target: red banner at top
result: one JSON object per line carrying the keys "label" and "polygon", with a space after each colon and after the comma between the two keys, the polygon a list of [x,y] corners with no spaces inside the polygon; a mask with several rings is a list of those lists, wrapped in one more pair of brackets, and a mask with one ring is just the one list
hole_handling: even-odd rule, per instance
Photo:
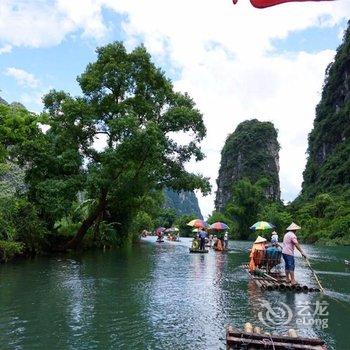
{"label": "red banner at top", "polygon": [[[250,0],[251,3],[254,7],[259,8],[265,8],[281,4],[291,2],[304,2],[308,1],[308,2],[312,1],[316,2],[323,1],[335,1],[333,0]],[[237,0],[232,0],[234,4],[235,4],[239,1]]]}

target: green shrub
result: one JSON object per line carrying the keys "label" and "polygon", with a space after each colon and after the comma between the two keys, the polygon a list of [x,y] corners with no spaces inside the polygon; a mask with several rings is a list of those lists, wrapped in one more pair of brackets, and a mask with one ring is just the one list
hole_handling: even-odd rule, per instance
{"label": "green shrub", "polygon": [[35,207],[24,198],[9,197],[5,200],[0,198],[0,239],[12,242],[22,242],[27,250],[31,252],[37,252],[42,251],[42,249],[45,244],[45,238],[48,233],[43,223],[39,218]]}
{"label": "green shrub", "polygon": [[17,255],[23,254],[24,250],[24,245],[22,244],[23,243],[0,240],[0,261],[5,261],[5,262],[12,259]]}

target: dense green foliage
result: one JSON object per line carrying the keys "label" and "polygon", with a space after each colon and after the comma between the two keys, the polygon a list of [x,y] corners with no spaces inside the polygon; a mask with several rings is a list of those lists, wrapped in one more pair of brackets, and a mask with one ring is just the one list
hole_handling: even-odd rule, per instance
{"label": "dense green foliage", "polygon": [[[0,105],[0,168],[9,180],[9,170],[18,169],[23,172],[25,183],[23,191],[7,191],[13,205],[2,203],[0,229],[3,240],[24,242],[26,249],[67,249],[87,245],[116,245],[129,241],[143,229],[155,225],[164,202],[161,193],[164,187],[178,191],[192,191],[199,188],[205,195],[210,190],[209,181],[201,176],[187,172],[183,166],[191,159],[202,160],[203,156],[199,144],[206,133],[201,114],[188,94],[175,93],[171,81],[153,64],[143,45],[128,53],[122,43],[117,42],[97,49],[97,61],[88,65],[85,72],[77,79],[83,92],[83,97],[73,97],[62,91],[53,90],[43,98],[45,111],[39,118],[19,106]],[[186,144],[178,144],[172,136],[180,131],[190,134],[190,141]],[[42,131],[41,124],[46,124],[46,132]]]}
{"label": "dense green foliage", "polygon": [[24,248],[23,244],[18,242],[0,240],[0,262],[7,262],[7,261],[12,259],[17,256],[23,254]]}
{"label": "dense green foliage", "polygon": [[[253,185],[248,179],[243,179],[237,183],[233,191],[232,199],[223,212],[216,212],[209,218],[208,222],[222,221],[228,224],[231,228],[230,233],[233,238],[242,239],[253,239],[258,233],[249,231],[249,227],[257,221],[266,221],[274,225],[281,238],[289,224],[293,221],[297,222],[302,228],[299,235],[302,241],[308,243],[315,243],[331,245],[342,244],[350,245],[350,190],[339,195],[328,193],[321,193],[311,200],[305,201],[299,198],[292,203],[285,206],[282,202],[270,201],[264,195],[264,187],[266,184],[263,179]],[[258,234],[269,237],[270,230]]]}
{"label": "dense green foliage", "polygon": [[184,237],[192,237],[196,236],[196,233],[193,232],[193,227],[188,226],[187,223],[191,221],[192,220],[197,218],[196,215],[190,214],[188,215],[184,215],[177,218],[174,223],[174,226],[178,227],[180,231],[180,235]]}
{"label": "dense green foliage", "polygon": [[41,132],[38,126],[40,119],[36,116],[28,111],[18,104],[6,104],[2,103],[0,106],[0,242],[0,255],[2,260],[6,260],[10,259],[17,254],[29,254],[39,252],[46,243],[47,232],[41,220],[39,219],[37,211],[33,204],[29,202],[25,194],[26,188],[24,181],[25,172],[22,167],[24,164],[24,155],[27,149],[33,147],[33,141]]}
{"label": "dense green foliage", "polygon": [[229,225],[232,237],[244,240],[255,237],[257,234],[249,229],[256,222],[262,220],[270,222],[276,226],[276,229],[280,229],[282,230],[286,222],[290,220],[290,217],[286,218],[284,213],[280,212],[284,210],[282,203],[266,198],[266,189],[269,185],[269,179],[263,178],[253,184],[249,179],[246,178],[239,181],[233,186],[232,195],[230,200],[222,212],[214,212],[210,218],[210,222],[218,221],[222,221]]}
{"label": "dense green foliage", "polygon": [[339,244],[350,244],[350,190],[341,194],[324,193],[318,194],[314,199],[306,201],[297,201],[292,204],[289,209],[297,219],[302,227],[301,235],[306,242],[332,245]]}

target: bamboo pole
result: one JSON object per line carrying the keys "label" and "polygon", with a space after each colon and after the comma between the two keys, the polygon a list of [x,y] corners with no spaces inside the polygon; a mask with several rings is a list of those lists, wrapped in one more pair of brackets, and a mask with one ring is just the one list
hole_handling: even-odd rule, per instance
{"label": "bamboo pole", "polygon": [[253,333],[253,325],[251,323],[247,322],[248,323],[245,323],[244,327],[244,331],[247,333]]}
{"label": "bamboo pole", "polygon": [[271,280],[275,282],[277,282],[279,281],[275,278],[265,273],[264,272],[264,276],[265,276]]}
{"label": "bamboo pole", "polygon": [[324,289],[321,284],[319,280],[317,275],[313,269],[308,259],[306,257],[306,261],[315,278],[319,286],[322,293],[324,293]]}
{"label": "bamboo pole", "polygon": [[298,338],[298,334],[295,329],[292,329],[292,328],[288,330],[288,336],[294,338]]}

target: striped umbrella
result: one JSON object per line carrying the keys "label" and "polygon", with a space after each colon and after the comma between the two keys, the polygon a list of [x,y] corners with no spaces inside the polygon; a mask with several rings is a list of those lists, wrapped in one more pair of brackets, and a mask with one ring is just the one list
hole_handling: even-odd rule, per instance
{"label": "striped umbrella", "polygon": [[208,224],[203,220],[199,219],[195,219],[186,224],[189,226],[191,226],[197,228],[203,228],[208,226]]}
{"label": "striped umbrella", "polygon": [[257,222],[253,225],[250,227],[250,229],[255,230],[262,230],[273,229],[274,227],[275,226],[267,222],[263,221],[258,221],[260,222]]}
{"label": "striped umbrella", "polygon": [[223,231],[229,229],[229,225],[228,227],[225,223],[220,222],[216,222],[211,225],[210,226],[211,229],[218,230],[220,231],[221,230]]}

